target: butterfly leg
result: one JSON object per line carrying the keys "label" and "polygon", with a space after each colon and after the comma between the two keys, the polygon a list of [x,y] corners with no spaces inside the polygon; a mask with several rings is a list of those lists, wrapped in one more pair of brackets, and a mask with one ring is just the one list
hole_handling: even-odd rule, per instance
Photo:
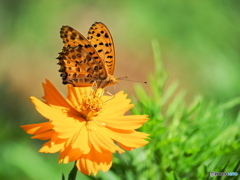
{"label": "butterfly leg", "polygon": [[106,102],[114,98],[116,96],[112,94],[108,91],[106,90],[103,91],[106,92],[109,96],[110,94],[110,98],[105,101]]}
{"label": "butterfly leg", "polygon": [[[94,91],[95,88],[93,87],[97,86],[97,84],[95,80],[92,84],[92,86],[91,86]],[[89,96],[93,93],[91,92],[90,92]],[[103,95],[102,93],[101,96]]]}

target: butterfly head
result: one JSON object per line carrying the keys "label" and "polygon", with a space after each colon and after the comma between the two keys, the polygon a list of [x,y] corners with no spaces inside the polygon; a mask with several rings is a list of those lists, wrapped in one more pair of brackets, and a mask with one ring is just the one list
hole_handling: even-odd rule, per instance
{"label": "butterfly head", "polygon": [[112,75],[108,75],[108,77],[105,82],[106,82],[106,85],[104,86],[109,86],[117,84],[119,81],[119,80]]}
{"label": "butterfly head", "polygon": [[120,82],[119,81],[119,80],[113,76],[112,75],[109,79],[109,85],[114,85]]}
{"label": "butterfly head", "polygon": [[118,79],[111,75],[109,75],[105,80],[99,81],[101,83],[98,84],[98,88],[103,88],[113,85],[117,84],[119,81]]}

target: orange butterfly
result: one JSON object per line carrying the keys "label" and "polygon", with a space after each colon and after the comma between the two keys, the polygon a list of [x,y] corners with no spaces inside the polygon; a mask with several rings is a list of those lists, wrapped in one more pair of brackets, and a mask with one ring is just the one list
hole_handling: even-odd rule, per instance
{"label": "orange butterfly", "polygon": [[60,36],[63,40],[64,46],[62,51],[57,58],[59,60],[60,70],[63,84],[71,84],[77,87],[87,87],[96,86],[99,88],[104,88],[108,86],[118,84],[119,80],[113,76],[115,65],[115,57],[113,40],[109,31],[105,25],[100,22],[95,22],[88,31],[88,35],[87,39],[80,33],[71,27],[69,26],[62,26],[60,33]]}

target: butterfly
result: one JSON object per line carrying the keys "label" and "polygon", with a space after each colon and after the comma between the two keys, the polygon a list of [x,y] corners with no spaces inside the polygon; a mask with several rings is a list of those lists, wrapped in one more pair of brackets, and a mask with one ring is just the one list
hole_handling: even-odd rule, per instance
{"label": "butterfly", "polygon": [[62,81],[63,84],[71,84],[76,87],[88,87],[97,86],[97,88],[104,88],[108,86],[118,84],[119,80],[113,76],[115,65],[115,56],[113,40],[109,30],[103,23],[99,22],[95,22],[89,29],[87,39],[80,33],[71,27],[69,26],[62,26],[60,32],[60,36],[63,40],[64,46],[62,50],[57,58],[59,61],[58,63],[60,66],[59,72],[61,73]]}

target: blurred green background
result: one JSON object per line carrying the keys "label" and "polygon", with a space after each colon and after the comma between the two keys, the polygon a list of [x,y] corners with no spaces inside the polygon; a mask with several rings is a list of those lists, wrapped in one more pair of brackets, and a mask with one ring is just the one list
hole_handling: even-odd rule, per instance
{"label": "blurred green background", "polygon": [[[63,45],[58,33],[62,25],[70,25],[86,36],[89,28],[96,21],[103,22],[110,30],[114,39],[117,63],[115,73],[115,77],[127,76],[133,80],[147,81],[148,75],[154,70],[154,63],[151,42],[156,39],[160,45],[164,68],[170,74],[167,85],[178,80],[181,88],[186,89],[189,93],[187,97],[187,101],[197,94],[201,94],[208,98],[213,99],[219,102],[231,99],[240,95],[239,71],[240,65],[240,1],[234,0],[223,1],[211,0],[196,1],[162,0],[144,1],[132,0],[113,1],[107,0],[96,1],[72,0],[61,0],[55,1],[41,0],[37,1],[29,0],[0,0],[0,52],[1,56],[0,65],[0,98],[1,102],[0,109],[0,120],[1,124],[0,131],[1,144],[0,153],[0,179],[36,180],[41,179],[61,179],[61,173],[68,174],[73,164],[65,165],[57,164],[58,154],[41,154],[37,152],[43,142],[32,140],[18,125],[37,123],[45,120],[35,110],[28,97],[33,96],[40,98],[44,95],[41,84],[47,77],[61,92],[66,93],[66,87],[61,84],[56,57],[61,50]],[[125,89],[129,94],[133,94],[133,83],[122,81],[116,86],[117,91]],[[144,86],[149,92],[149,85]],[[79,172],[79,180],[81,176]]]}

